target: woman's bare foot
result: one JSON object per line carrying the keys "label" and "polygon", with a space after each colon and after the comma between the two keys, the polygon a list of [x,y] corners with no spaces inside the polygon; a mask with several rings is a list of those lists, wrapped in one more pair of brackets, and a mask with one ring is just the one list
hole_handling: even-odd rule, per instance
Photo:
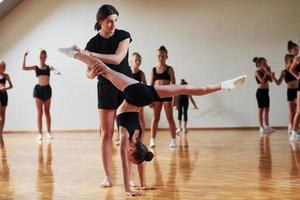
{"label": "woman's bare foot", "polygon": [[101,185],[101,187],[105,188],[108,187],[112,187],[112,183],[111,179],[106,176],[102,182]]}

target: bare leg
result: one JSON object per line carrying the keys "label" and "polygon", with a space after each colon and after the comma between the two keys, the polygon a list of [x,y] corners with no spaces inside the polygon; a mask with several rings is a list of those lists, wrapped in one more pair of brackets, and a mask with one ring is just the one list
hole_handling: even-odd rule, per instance
{"label": "bare leg", "polygon": [[221,85],[216,85],[201,87],[197,87],[189,85],[178,85],[175,84],[171,85],[164,85],[154,86],[156,91],[160,98],[170,97],[180,95],[182,94],[187,95],[191,95],[200,96],[210,94],[218,91],[221,90]]}
{"label": "bare leg", "polygon": [[114,129],[114,123],[116,110],[109,110],[99,109],[99,115],[101,131],[101,149],[103,166],[105,174],[105,178],[101,184],[102,187],[111,187],[112,185],[112,172],[111,174],[112,166],[112,140]]}
{"label": "bare leg", "polygon": [[43,108],[43,101],[37,98],[35,98],[37,111],[37,120],[38,130],[39,136],[36,138],[39,140],[43,139],[42,138],[42,124]]}
{"label": "bare leg", "polygon": [[150,147],[154,147],[155,145],[155,140],[157,132],[159,120],[160,120],[160,115],[162,107],[162,102],[154,102],[153,105],[153,116],[151,124],[151,132]]}
{"label": "bare leg", "polygon": [[296,106],[296,102],[294,101],[288,101],[288,115],[289,127],[289,129],[291,125],[292,127],[294,116],[295,116]]}
{"label": "bare leg", "polygon": [[165,102],[163,103],[166,117],[169,125],[171,137],[172,139],[176,139],[176,127],[173,115],[173,111],[172,102]]}
{"label": "bare leg", "polygon": [[77,53],[75,57],[75,59],[77,59],[88,65],[88,67],[92,68],[97,65],[98,66],[102,68],[102,72],[100,74],[105,78],[112,82],[112,84],[116,87],[121,91],[125,91],[123,90],[128,86],[139,82],[123,74],[110,69],[104,63],[98,59],[95,58],[81,53]]}
{"label": "bare leg", "polygon": [[264,126],[263,119],[263,108],[259,108],[258,111],[258,119],[260,127],[264,127],[263,124]]}
{"label": "bare leg", "polygon": [[1,105],[0,110],[0,118],[1,116],[0,121],[0,148],[4,148],[3,132],[5,121],[6,111],[6,107],[2,107]]}
{"label": "bare leg", "polygon": [[269,108],[264,108],[263,111],[263,119],[265,127],[269,127]]}
{"label": "bare leg", "polygon": [[297,132],[299,126],[300,118],[300,92],[297,92],[297,100],[296,100],[297,102],[296,111],[293,122],[293,131]]}
{"label": "bare leg", "polygon": [[51,98],[49,99],[48,100],[44,102],[44,109],[46,120],[47,130],[47,132],[48,136],[47,134],[48,139],[52,139],[53,138],[51,134],[51,117],[50,110],[51,102]]}

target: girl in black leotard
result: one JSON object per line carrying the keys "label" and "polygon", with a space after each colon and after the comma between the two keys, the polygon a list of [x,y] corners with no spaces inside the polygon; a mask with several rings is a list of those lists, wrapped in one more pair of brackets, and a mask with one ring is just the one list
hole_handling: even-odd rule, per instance
{"label": "girl in black leotard", "polygon": [[26,66],[26,59],[28,55],[28,51],[25,52],[23,62],[22,69],[26,71],[35,71],[35,72],[37,79],[37,84],[36,84],[33,92],[33,96],[35,99],[35,101],[37,109],[37,118],[38,130],[39,134],[36,138],[38,141],[42,140],[42,121],[43,111],[44,113],[46,118],[47,132],[47,136],[48,140],[53,139],[53,137],[51,133],[51,121],[50,108],[51,104],[52,90],[50,84],[50,71],[57,75],[60,75],[60,72],[56,69],[46,64],[47,54],[46,50],[41,50],[39,56],[40,61],[40,65],[38,67],[37,65],[31,66]]}
{"label": "girl in black leotard", "polygon": [[255,57],[252,61],[256,64],[257,70],[256,68],[255,76],[257,84],[257,90],[256,95],[258,106],[258,119],[260,127],[259,129],[261,136],[265,133],[270,133],[276,131],[270,127],[269,124],[269,108],[270,104],[269,91],[269,83],[267,82],[272,82],[272,77],[271,73],[272,73],[270,68],[267,64],[267,62],[265,58],[261,57],[259,58]]}
{"label": "girl in black leotard", "polygon": [[287,92],[288,110],[288,123],[289,121],[288,129],[288,133],[291,134],[292,130],[292,126],[296,108],[296,100],[297,96],[298,80],[290,73],[290,69],[294,56],[290,54],[286,54],[285,59],[285,67],[286,69],[282,71],[279,78],[277,79],[274,73],[273,78],[277,85],[280,85],[283,80],[284,79],[287,85]]}
{"label": "girl in black leotard", "polygon": [[[6,65],[6,63],[5,62],[0,60],[0,118],[0,148],[4,148],[3,131],[4,125],[5,123],[6,109],[8,101],[8,99],[7,90],[12,88],[13,86],[11,81],[9,75],[5,73]],[[8,83],[8,85],[6,85],[6,80]]]}
{"label": "girl in black leotard", "polygon": [[[190,99],[194,107],[194,109],[198,109],[196,104],[192,96],[188,95],[180,95],[176,97],[176,106],[178,110],[178,123],[179,127],[176,132],[177,133],[181,133],[179,132],[183,131],[183,133],[187,133],[187,129],[188,111],[189,101]],[[187,82],[183,79],[182,78],[180,84],[185,85],[187,85]],[[184,116],[183,121],[184,121],[183,128],[182,130],[182,115]]]}
{"label": "girl in black leotard", "polygon": [[[132,78],[142,83],[143,84],[147,85],[145,74],[141,69],[140,71],[140,67],[142,60],[142,58],[140,54],[136,52],[135,51],[132,55],[131,60],[131,66]],[[140,111],[139,116],[139,120],[141,124],[142,132],[143,134],[145,130],[144,108],[142,108]],[[116,142],[115,142],[118,146],[119,142],[119,137],[118,135]]]}
{"label": "girl in black leotard", "polygon": [[138,114],[141,108],[148,105],[161,98],[171,97],[183,94],[190,95],[197,95],[199,96],[213,93],[222,89],[225,90],[231,90],[242,84],[246,81],[246,76],[242,76],[231,80],[225,81],[220,84],[203,87],[195,87],[188,85],[165,85],[147,86],[121,73],[115,71],[106,66],[102,61],[93,57],[80,53],[75,46],[68,48],[60,48],[59,51],[66,55],[79,60],[87,65],[92,70],[99,73],[108,80],[124,94],[125,99],[117,110],[117,119],[120,136],[120,150],[122,162],[124,185],[127,195],[134,196],[141,194],[131,191],[129,184],[129,178],[130,174],[129,172],[128,161],[138,164],[138,168],[140,180],[140,184],[143,189],[150,189],[153,187],[147,187],[144,183],[143,168],[142,161],[149,161],[153,158],[153,154],[149,152],[147,148],[140,140],[142,134],[141,131]]}

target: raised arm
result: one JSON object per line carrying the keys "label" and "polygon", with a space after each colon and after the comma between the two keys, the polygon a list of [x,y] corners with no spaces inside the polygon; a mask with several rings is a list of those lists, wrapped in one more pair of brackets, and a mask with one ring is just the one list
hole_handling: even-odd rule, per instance
{"label": "raised arm", "polygon": [[285,76],[285,72],[283,71],[282,71],[279,78],[278,79],[275,77],[275,73],[272,73],[272,78],[278,86],[279,85],[282,83],[282,82]]}
{"label": "raised arm", "polygon": [[28,49],[24,54],[23,62],[22,67],[22,69],[28,71],[37,69],[36,68],[36,66],[26,66],[26,59],[29,53]]}
{"label": "raised arm", "polygon": [[300,57],[296,57],[296,59],[295,57],[290,68],[290,71],[293,76],[298,79],[299,79],[299,73],[296,68],[297,68],[297,65],[299,65],[300,59]]}
{"label": "raised arm", "polygon": [[190,99],[194,107],[194,109],[198,109],[198,108],[195,101],[191,95],[189,95],[189,99]]}
{"label": "raised arm", "polygon": [[53,72],[53,73],[57,75],[61,75],[60,71],[57,69],[56,69],[52,66],[48,67],[51,69],[49,70]]}
{"label": "raised arm", "polygon": [[107,64],[110,64],[119,65],[125,57],[128,51],[130,40],[130,38],[127,38],[120,42],[116,51],[115,54],[102,54],[94,52],[80,50],[80,52],[81,52],[99,59],[103,62]]}

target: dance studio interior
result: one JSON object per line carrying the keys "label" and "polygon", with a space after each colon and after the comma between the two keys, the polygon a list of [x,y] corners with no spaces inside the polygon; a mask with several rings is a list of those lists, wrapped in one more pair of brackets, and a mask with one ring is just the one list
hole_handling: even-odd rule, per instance
{"label": "dance studio interior", "polygon": [[[130,199],[169,200],[214,200],[270,199],[300,200],[300,58],[298,54],[300,42],[300,0],[93,0],[0,0],[0,200],[59,200],[63,199],[86,200],[102,199],[109,200]],[[134,86],[139,89],[129,91]]]}

